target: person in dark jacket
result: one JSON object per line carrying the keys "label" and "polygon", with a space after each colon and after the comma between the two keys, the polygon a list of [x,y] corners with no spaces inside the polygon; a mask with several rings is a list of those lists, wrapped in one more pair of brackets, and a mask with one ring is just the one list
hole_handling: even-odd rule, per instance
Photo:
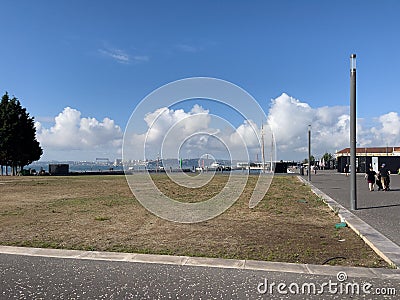
{"label": "person in dark jacket", "polygon": [[369,189],[370,191],[374,191],[374,186],[376,179],[376,173],[371,166],[367,171],[365,175],[365,179],[367,180]]}
{"label": "person in dark jacket", "polygon": [[389,186],[390,180],[389,175],[390,177],[390,172],[388,168],[387,169],[386,164],[382,164],[380,171],[381,180],[383,188],[384,191],[388,191],[390,189]]}
{"label": "person in dark jacket", "polygon": [[377,177],[376,184],[378,187],[378,191],[384,190],[383,189],[383,188],[381,180],[381,176],[379,172],[378,171]]}

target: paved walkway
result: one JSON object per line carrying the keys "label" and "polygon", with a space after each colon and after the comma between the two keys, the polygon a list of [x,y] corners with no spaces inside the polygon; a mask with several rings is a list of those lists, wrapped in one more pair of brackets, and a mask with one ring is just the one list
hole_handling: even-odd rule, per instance
{"label": "paved walkway", "polygon": [[[350,211],[350,177],[333,171],[319,171],[316,175],[312,174],[311,185],[317,189],[316,193],[321,192],[328,196],[326,200],[331,201],[330,206],[339,208],[339,213],[352,228],[362,236],[371,247],[380,254],[386,255],[395,265],[400,266],[400,176],[396,175],[391,175],[391,191],[385,192],[376,190],[372,192],[369,191],[363,174],[357,174],[357,210]],[[308,180],[304,175],[303,180]]]}
{"label": "paved walkway", "polygon": [[0,299],[175,299],[346,299],[350,298],[363,299],[398,299],[400,292],[400,270],[334,266],[309,265],[241,260],[234,260],[138,254],[129,253],[90,252],[71,250],[39,249],[0,246]]}

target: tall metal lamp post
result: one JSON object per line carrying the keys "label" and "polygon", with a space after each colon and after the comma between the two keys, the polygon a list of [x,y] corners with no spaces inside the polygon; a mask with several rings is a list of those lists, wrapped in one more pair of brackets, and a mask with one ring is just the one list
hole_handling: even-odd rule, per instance
{"label": "tall metal lamp post", "polygon": [[357,210],[357,197],[356,174],[356,170],[357,172],[356,165],[356,54],[351,54],[350,57],[350,164],[351,168],[350,177],[350,190],[351,210]]}
{"label": "tall metal lamp post", "polygon": [[311,125],[308,125],[308,181],[311,181]]}

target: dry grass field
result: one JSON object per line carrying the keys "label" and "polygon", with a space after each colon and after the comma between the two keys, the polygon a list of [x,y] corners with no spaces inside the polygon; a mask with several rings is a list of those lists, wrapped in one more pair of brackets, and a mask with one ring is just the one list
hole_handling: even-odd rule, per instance
{"label": "dry grass field", "polygon": [[[132,194],[124,176],[100,175],[102,176],[32,177],[0,177],[0,244],[8,245],[90,250],[131,252],[228,258],[261,260],[300,263],[321,264],[330,259],[329,264],[374,267],[389,267],[359,237],[348,228],[335,229],[335,224],[339,222],[338,218],[328,207],[294,176],[275,176],[268,193],[256,208],[248,209],[248,200],[257,178],[250,176],[245,190],[238,201],[222,215],[204,222],[193,224],[183,224],[166,221],[155,216],[142,207]],[[190,189],[178,186],[169,180],[165,174],[156,174],[152,176],[160,190],[180,201],[198,200],[218,192],[227,180],[227,175],[218,175],[208,184],[200,189]]]}

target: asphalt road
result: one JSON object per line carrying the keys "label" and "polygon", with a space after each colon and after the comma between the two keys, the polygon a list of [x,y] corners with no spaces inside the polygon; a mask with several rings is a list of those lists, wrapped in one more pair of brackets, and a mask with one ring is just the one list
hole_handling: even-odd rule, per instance
{"label": "asphalt road", "polygon": [[[169,265],[163,264],[89,260],[18,255],[0,254],[0,299],[7,299],[349,299],[398,299],[400,292],[400,282],[399,277],[389,279],[381,278],[355,277],[347,276],[347,280],[339,281],[346,277],[343,272],[342,278],[335,275],[318,275],[224,268]],[[382,297],[381,293],[387,294]]]}
{"label": "asphalt road", "polygon": [[[358,209],[351,212],[380,232],[395,243],[400,246],[400,175],[391,175],[391,190],[386,192],[377,190],[370,192],[366,181],[363,174],[357,174],[357,204]],[[345,207],[350,210],[350,176],[346,176],[335,171],[319,171],[316,175],[312,174],[311,182],[313,185],[332,198]]]}

